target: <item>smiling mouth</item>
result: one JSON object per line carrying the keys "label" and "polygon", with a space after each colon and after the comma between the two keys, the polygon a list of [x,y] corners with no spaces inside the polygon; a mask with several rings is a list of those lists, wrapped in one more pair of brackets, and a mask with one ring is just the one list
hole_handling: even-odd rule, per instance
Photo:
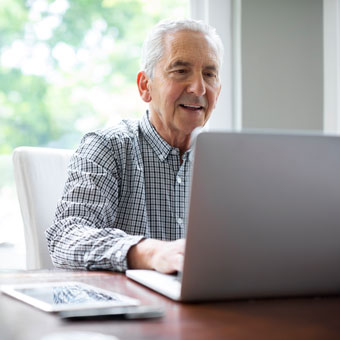
{"label": "smiling mouth", "polygon": [[180,104],[181,107],[192,111],[198,111],[204,109],[204,107],[199,105],[192,105],[184,104]]}

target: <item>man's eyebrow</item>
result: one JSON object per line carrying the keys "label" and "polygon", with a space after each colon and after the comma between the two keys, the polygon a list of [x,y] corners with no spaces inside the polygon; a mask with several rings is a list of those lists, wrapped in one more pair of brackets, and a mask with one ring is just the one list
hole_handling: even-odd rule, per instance
{"label": "man's eyebrow", "polygon": [[181,60],[178,60],[170,64],[168,68],[170,69],[173,68],[181,66],[187,67],[193,65],[189,62]]}
{"label": "man's eyebrow", "polygon": [[[170,69],[178,67],[188,67],[192,66],[192,63],[185,61],[181,60],[177,60],[169,65],[168,69]],[[218,71],[218,67],[215,65],[208,65],[203,68],[206,70],[214,71],[216,72]]]}
{"label": "man's eyebrow", "polygon": [[217,72],[218,71],[218,67],[214,65],[209,65],[204,68],[204,69],[213,71]]}

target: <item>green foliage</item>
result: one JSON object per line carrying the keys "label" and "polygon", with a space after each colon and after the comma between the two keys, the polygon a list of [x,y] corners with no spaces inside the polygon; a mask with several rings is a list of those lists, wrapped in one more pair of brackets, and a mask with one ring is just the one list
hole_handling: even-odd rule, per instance
{"label": "green foliage", "polygon": [[113,1],[108,1],[78,0],[76,1],[71,1],[70,6],[63,17],[63,20],[61,24],[57,29],[51,42],[54,44],[59,41],[63,41],[75,47],[81,46],[84,36],[87,31],[95,22],[100,21],[104,22],[107,26],[102,34],[108,34],[113,27],[117,39],[121,40],[126,38],[126,32],[130,23],[137,19],[142,13],[141,1],[135,0],[125,1],[127,0]]}
{"label": "green foliage", "polygon": [[[5,0],[1,0],[0,5],[0,154],[8,154],[18,145],[74,147],[84,132],[114,122],[118,119],[129,116],[138,117],[141,112],[135,81],[139,66],[139,57],[141,44],[148,30],[160,19],[171,16],[185,16],[187,0]],[[65,4],[64,9],[58,5]]]}
{"label": "green foliage", "polygon": [[10,43],[14,40],[21,37],[24,31],[25,25],[27,21],[27,10],[24,0],[16,0],[6,1],[2,0],[0,6],[0,48]]}
{"label": "green foliage", "polygon": [[51,139],[58,137],[58,132],[50,114],[43,99],[47,93],[48,85],[44,78],[30,75],[24,75],[18,70],[1,70],[0,95],[0,153],[6,153],[11,152],[12,145],[44,145]]}

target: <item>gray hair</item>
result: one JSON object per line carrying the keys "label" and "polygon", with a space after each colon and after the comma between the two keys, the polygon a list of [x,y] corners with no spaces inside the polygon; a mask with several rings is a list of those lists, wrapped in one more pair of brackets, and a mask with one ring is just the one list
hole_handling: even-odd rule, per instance
{"label": "gray hair", "polygon": [[165,35],[169,33],[174,33],[179,31],[186,30],[203,33],[211,40],[215,49],[220,67],[222,64],[224,50],[222,42],[215,29],[202,21],[193,20],[193,19],[170,20],[166,19],[159,22],[149,33],[143,45],[141,60],[141,68],[151,79],[153,76],[153,70],[155,66],[162,57],[163,55],[163,40]]}

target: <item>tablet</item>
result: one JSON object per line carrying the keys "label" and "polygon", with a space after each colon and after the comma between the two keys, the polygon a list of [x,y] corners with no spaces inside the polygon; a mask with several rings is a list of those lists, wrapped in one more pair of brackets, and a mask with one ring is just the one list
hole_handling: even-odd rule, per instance
{"label": "tablet", "polygon": [[80,282],[74,282],[69,281],[65,282],[55,282],[5,285],[1,286],[0,290],[4,293],[31,305],[44,311],[51,312],[56,312],[85,309],[130,306],[139,305],[139,301],[130,297],[106,290]]}

